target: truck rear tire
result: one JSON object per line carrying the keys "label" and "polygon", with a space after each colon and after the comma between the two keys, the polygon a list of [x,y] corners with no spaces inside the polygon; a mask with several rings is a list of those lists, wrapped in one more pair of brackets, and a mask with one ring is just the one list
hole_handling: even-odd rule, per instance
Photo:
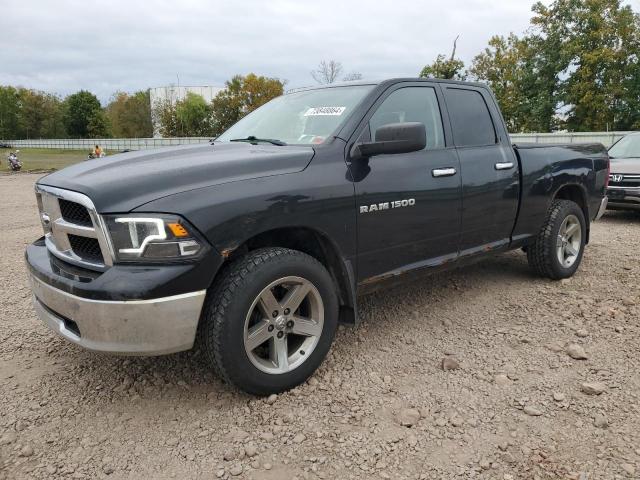
{"label": "truck rear tire", "polygon": [[305,381],[319,367],[329,350],[336,330],[338,317],[338,299],[331,276],[321,263],[305,253],[283,248],[263,248],[251,252],[229,264],[213,285],[207,297],[200,323],[200,343],[209,362],[224,380],[251,394],[266,395],[290,389]]}
{"label": "truck rear tire", "polygon": [[527,249],[527,256],[530,267],[540,275],[552,279],[561,279],[571,277],[576,271],[580,265],[584,250],[586,235],[586,223],[583,211],[577,203],[567,200],[554,200],[550,207],[544,224],[537,236],[534,243],[530,244]]}

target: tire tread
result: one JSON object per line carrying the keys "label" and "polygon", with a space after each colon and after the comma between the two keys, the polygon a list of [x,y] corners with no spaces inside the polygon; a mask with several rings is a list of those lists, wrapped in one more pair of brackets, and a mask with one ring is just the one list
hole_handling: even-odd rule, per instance
{"label": "tire tread", "polygon": [[554,236],[554,231],[557,223],[567,211],[578,205],[569,200],[555,199],[550,206],[545,221],[538,234],[534,242],[527,247],[527,257],[530,267],[539,275],[555,280],[563,278],[556,270],[553,263],[554,259],[556,242]]}
{"label": "tire tread", "polygon": [[246,285],[252,272],[269,262],[280,261],[283,257],[296,258],[300,261],[314,263],[324,268],[318,260],[300,251],[279,247],[268,247],[254,250],[228,264],[220,274],[212,287],[205,303],[204,316],[201,320],[199,336],[201,336],[205,356],[213,368],[215,373],[227,383],[235,384],[224,364],[221,353],[222,347],[222,337],[221,333],[226,317],[226,312],[236,293]]}

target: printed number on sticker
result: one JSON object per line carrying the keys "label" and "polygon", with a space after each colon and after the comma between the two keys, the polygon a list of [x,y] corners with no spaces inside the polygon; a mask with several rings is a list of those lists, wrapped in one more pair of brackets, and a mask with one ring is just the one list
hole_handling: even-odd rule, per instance
{"label": "printed number on sticker", "polygon": [[339,107],[330,107],[327,106],[323,107],[311,107],[305,112],[304,116],[338,116],[342,115],[346,108],[345,106]]}

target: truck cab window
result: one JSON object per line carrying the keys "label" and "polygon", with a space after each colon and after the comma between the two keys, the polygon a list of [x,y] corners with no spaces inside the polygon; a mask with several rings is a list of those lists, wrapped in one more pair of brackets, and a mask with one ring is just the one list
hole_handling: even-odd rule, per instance
{"label": "truck cab window", "polygon": [[481,93],[475,90],[462,89],[458,88],[445,88],[445,96],[453,130],[454,140],[457,147],[493,145],[496,144],[496,134],[494,125],[486,103]]}
{"label": "truck cab window", "polygon": [[375,140],[375,131],[380,127],[388,124],[410,122],[419,122],[425,125],[427,137],[427,149],[444,148],[443,128],[439,106],[435,92],[432,87],[405,87],[394,91],[388,96],[369,120],[371,138]]}

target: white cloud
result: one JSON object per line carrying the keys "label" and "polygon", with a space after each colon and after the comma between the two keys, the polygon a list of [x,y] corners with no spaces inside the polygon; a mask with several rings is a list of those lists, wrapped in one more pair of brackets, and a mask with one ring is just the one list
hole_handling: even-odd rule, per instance
{"label": "white cloud", "polygon": [[176,83],[178,74],[181,85],[219,85],[236,73],[245,74],[250,72],[287,79],[289,88],[313,84],[309,73],[322,58],[341,61],[346,72],[359,71],[367,78],[414,76],[439,53],[449,53],[455,35],[461,34],[457,53],[467,62],[485,46],[489,37],[495,34],[521,33],[528,25],[532,0],[505,0],[499,3],[480,0],[419,0],[369,1],[327,0],[319,2],[285,0],[229,2],[200,0],[139,2],[118,0],[92,2],[72,0],[3,0],[0,42],[0,84],[22,85],[65,95],[83,88],[93,91],[105,102],[115,90],[133,90]]}

